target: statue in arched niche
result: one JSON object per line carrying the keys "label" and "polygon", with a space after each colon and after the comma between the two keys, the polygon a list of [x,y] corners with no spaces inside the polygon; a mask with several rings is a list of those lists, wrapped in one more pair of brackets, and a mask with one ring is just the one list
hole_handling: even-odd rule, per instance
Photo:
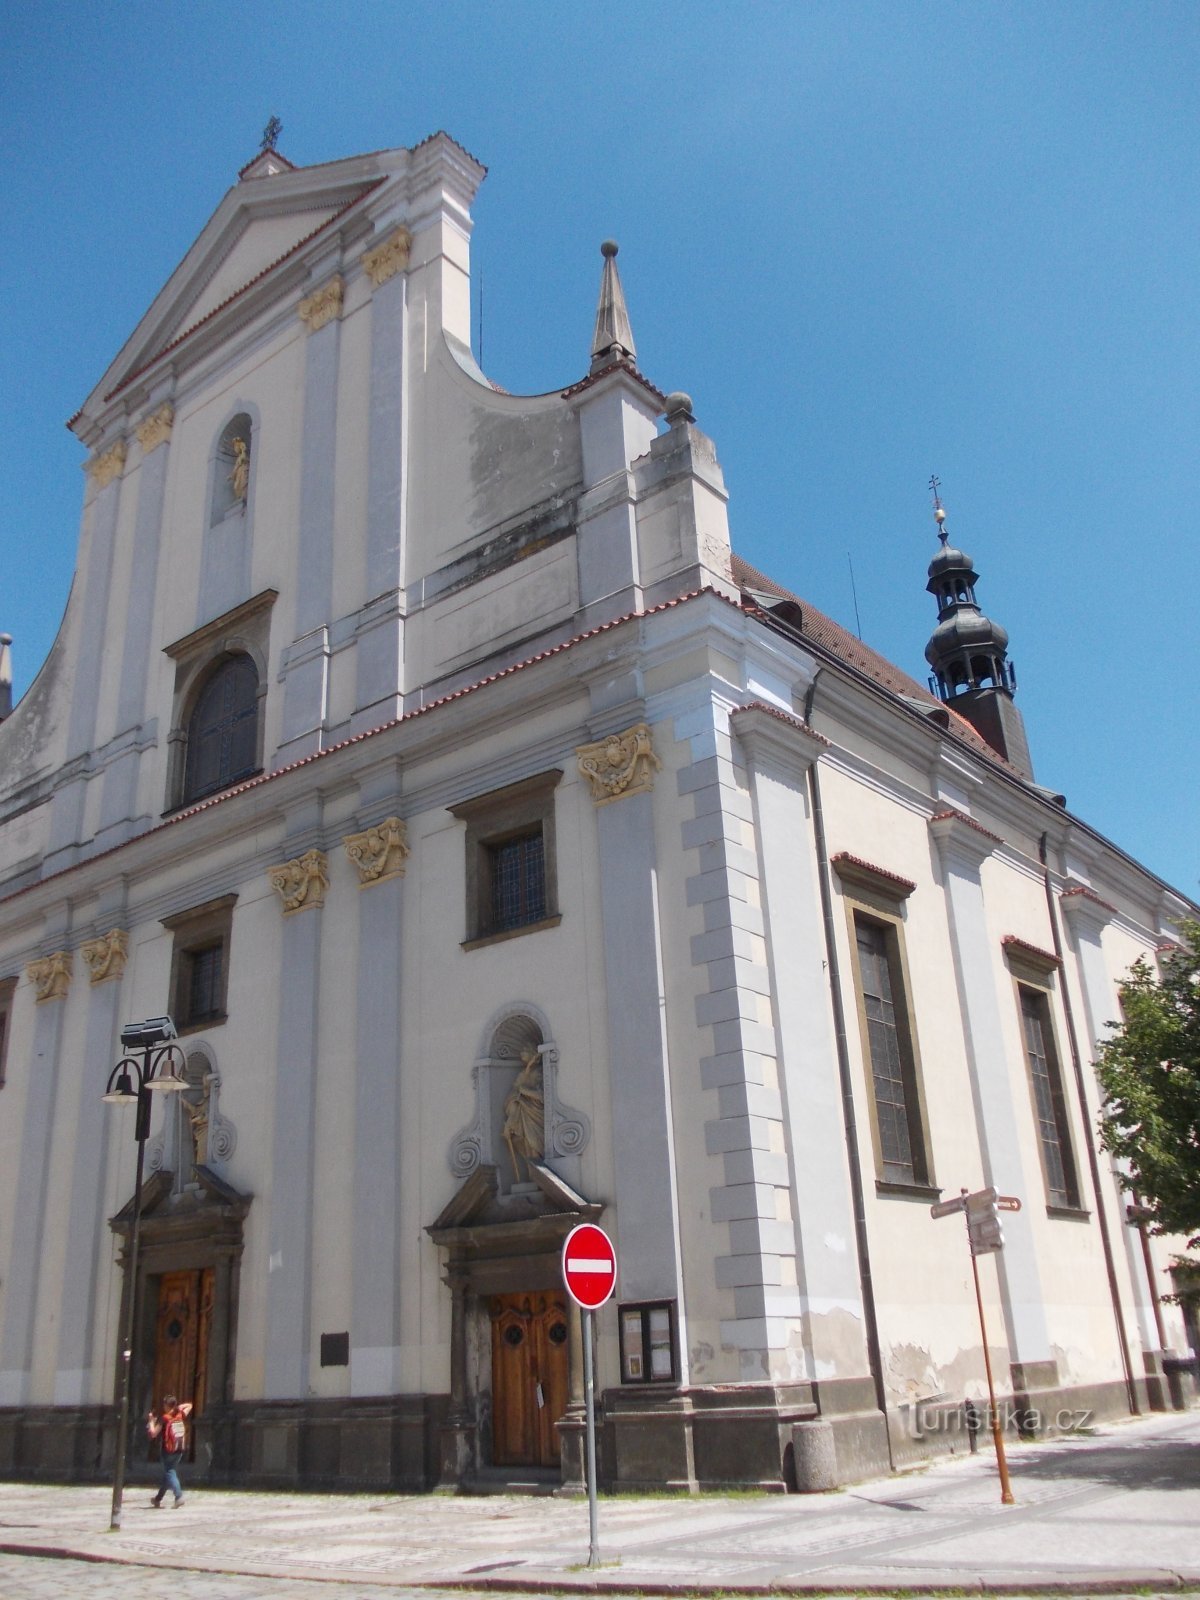
{"label": "statue in arched niche", "polygon": [[545,1150],[545,1109],[542,1065],[540,1053],[535,1046],[527,1046],[520,1053],[521,1068],[504,1103],[502,1135],[509,1151],[515,1182],[529,1181],[529,1161],[542,1161]]}
{"label": "statue in arched niche", "polygon": [[233,464],[229,474],[229,482],[234,500],[242,502],[246,500],[248,490],[250,466],[250,448],[248,438],[236,433],[229,441]]}

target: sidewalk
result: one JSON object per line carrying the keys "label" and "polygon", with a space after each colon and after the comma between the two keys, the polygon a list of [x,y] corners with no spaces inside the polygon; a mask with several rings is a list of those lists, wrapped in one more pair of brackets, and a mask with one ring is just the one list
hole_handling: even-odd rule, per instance
{"label": "sidewalk", "polygon": [[280,1494],[197,1489],[178,1511],[151,1509],[146,1488],[127,1490],[123,1530],[109,1532],[109,1489],[0,1484],[0,1553],[66,1556],[160,1568],[331,1582],[331,1600],[353,1583],[511,1592],[692,1594],[761,1592],[878,1594],[983,1591],[1010,1594],[1101,1594],[1200,1587],[1200,1412],[1108,1426],[1089,1436],[1010,1448],[1015,1506],[1002,1507],[992,1452],[942,1461],[923,1471],[817,1496],[601,1497],[599,1508],[600,1571],[589,1572],[587,1499]]}

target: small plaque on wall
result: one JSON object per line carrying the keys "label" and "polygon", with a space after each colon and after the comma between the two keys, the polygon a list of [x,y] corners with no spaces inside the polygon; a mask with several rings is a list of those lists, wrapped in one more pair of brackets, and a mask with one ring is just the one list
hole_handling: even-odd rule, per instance
{"label": "small plaque on wall", "polygon": [[349,1366],[349,1336],[347,1332],[322,1333],[320,1337],[320,1366],[325,1367]]}

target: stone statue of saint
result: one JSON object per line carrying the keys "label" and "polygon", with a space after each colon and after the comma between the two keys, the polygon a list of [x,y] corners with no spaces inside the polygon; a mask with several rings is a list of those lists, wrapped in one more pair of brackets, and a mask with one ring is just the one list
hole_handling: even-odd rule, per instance
{"label": "stone statue of saint", "polygon": [[192,1165],[202,1165],[207,1157],[208,1123],[208,1096],[205,1094],[197,1103],[185,1096],[181,1096],[184,1112],[188,1120],[188,1130],[192,1146]]}
{"label": "stone statue of saint", "polygon": [[246,501],[249,477],[249,445],[246,439],[236,435],[231,441],[231,447],[233,454],[233,465],[229,475],[229,480],[235,500]]}
{"label": "stone statue of saint", "polygon": [[544,1095],[541,1058],[536,1048],[528,1047],[521,1052],[522,1067],[504,1104],[503,1138],[508,1147],[516,1183],[525,1182],[529,1179],[528,1162],[540,1159],[544,1156]]}

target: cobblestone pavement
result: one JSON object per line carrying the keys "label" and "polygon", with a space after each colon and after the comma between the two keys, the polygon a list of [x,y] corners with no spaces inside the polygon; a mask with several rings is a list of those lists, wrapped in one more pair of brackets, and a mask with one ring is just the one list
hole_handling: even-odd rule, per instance
{"label": "cobblestone pavement", "polygon": [[[1017,1504],[1002,1507],[990,1452],[823,1496],[604,1497],[600,1506],[601,1571],[587,1572],[587,1502],[545,1498],[271,1494],[192,1488],[181,1511],[151,1510],[146,1489],[130,1488],[121,1532],[107,1532],[109,1491],[99,1487],[53,1487],[20,1483],[0,1484],[0,1551],[17,1560],[35,1549],[131,1563],[116,1580],[122,1600],[134,1600],[147,1567],[157,1600],[165,1584],[178,1595],[196,1580],[177,1569],[204,1569],[206,1600],[261,1595],[362,1597],[452,1585],[459,1590],[661,1592],[848,1589],[889,1593],[936,1587],[1035,1594],[1065,1583],[1081,1594],[1200,1586],[1200,1412],[1108,1427],[1095,1436],[1013,1448],[1010,1460]],[[59,1583],[54,1594],[115,1595],[112,1566],[94,1564],[74,1591]],[[23,1581],[44,1584],[45,1576],[26,1566]]]}
{"label": "cobblestone pavement", "polygon": [[[253,1578],[223,1575],[216,1579],[208,1572],[173,1572],[166,1578],[161,1570],[39,1557],[0,1555],[0,1597],[4,1600],[403,1600],[420,1595],[421,1600],[431,1600],[432,1591],[353,1583],[351,1587],[291,1578]],[[460,1593],[444,1600],[463,1600]]]}
{"label": "cobblestone pavement", "polygon": [[[279,1578],[256,1578],[178,1570],[165,1577],[161,1570],[90,1563],[58,1558],[0,1555],[0,1597],[4,1600],[419,1600],[469,1600],[470,1591],[437,1591],[351,1582],[347,1584]],[[1106,1600],[1178,1600],[1179,1590],[1123,1596],[1106,1596]],[[1051,1600],[1030,1593],[1021,1600]],[[510,1594],[507,1600],[524,1600],[520,1594]]]}

